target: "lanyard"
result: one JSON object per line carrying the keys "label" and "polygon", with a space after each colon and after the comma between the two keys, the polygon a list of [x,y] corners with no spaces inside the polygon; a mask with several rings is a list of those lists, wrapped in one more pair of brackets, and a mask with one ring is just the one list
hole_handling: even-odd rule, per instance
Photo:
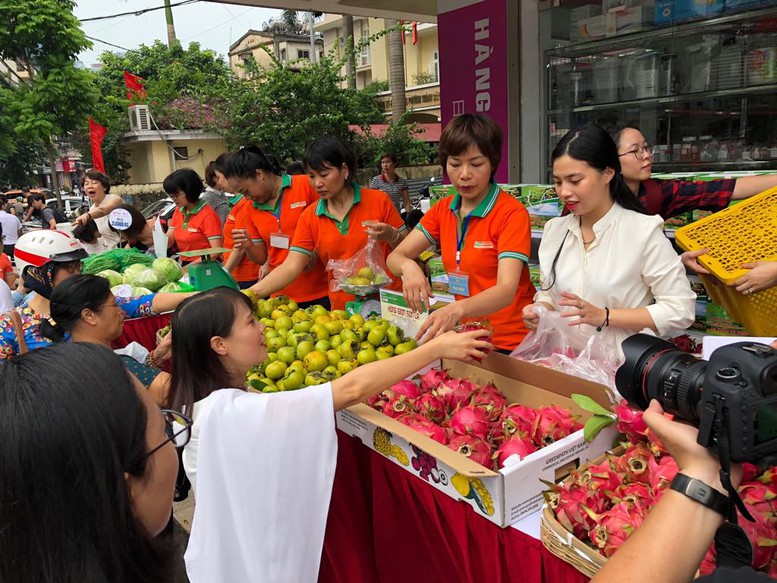
{"label": "lanyard", "polygon": [[272,210],[271,213],[276,219],[278,227],[278,232],[282,232],[280,220],[282,201],[283,201],[284,189],[281,189],[278,200],[275,206],[275,209]]}
{"label": "lanyard", "polygon": [[456,258],[456,262],[457,270],[460,266],[461,258],[461,249],[463,245],[471,216],[471,214],[469,214],[463,219],[460,218],[457,212],[458,224],[457,241]]}

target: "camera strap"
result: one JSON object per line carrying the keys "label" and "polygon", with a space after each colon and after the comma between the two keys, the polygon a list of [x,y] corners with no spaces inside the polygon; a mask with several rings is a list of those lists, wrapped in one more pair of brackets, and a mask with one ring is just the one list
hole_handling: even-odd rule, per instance
{"label": "camera strap", "polygon": [[718,528],[715,535],[716,562],[718,567],[735,568],[752,566],[754,554],[752,544],[742,528],[738,523],[737,510],[748,520],[754,522],[754,519],[745,506],[736,489],[731,482],[731,470],[730,447],[724,416],[723,399],[716,397],[715,402],[716,412],[714,424],[718,440],[718,455],[721,467],[720,474],[721,483],[728,493],[730,502],[728,512],[728,521]]}

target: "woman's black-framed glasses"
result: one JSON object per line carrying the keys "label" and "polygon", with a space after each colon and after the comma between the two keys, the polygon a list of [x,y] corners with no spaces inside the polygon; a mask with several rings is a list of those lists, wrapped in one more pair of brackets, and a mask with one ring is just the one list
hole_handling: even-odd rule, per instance
{"label": "woman's black-framed glasses", "polygon": [[168,409],[160,409],[165,421],[168,438],[160,444],[149,451],[145,454],[144,458],[147,458],[171,441],[176,448],[182,448],[187,445],[191,437],[191,428],[193,423],[192,419],[176,411]]}
{"label": "woman's black-framed glasses", "polygon": [[626,155],[631,154],[638,160],[642,159],[646,157],[652,157],[653,151],[653,146],[649,144],[646,144],[635,149],[621,154],[617,157],[621,157]]}

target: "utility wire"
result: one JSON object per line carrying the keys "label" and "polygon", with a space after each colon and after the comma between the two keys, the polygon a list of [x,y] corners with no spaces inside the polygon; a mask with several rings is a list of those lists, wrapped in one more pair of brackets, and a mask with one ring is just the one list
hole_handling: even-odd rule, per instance
{"label": "utility wire", "polygon": [[[165,6],[154,7],[140,10],[95,17],[79,19],[81,23],[104,20],[124,16],[139,16],[149,12],[165,9]],[[171,4],[171,8],[200,2],[201,0],[183,0],[183,1]]]}
{"label": "utility wire", "polygon": [[86,38],[92,41],[101,43],[127,52],[138,52],[135,50],[131,49],[114,44],[88,35],[85,35]]}

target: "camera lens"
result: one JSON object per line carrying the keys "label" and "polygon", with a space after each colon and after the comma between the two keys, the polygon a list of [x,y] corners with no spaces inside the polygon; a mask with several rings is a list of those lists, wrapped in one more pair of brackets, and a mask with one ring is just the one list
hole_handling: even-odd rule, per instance
{"label": "camera lens", "polygon": [[701,395],[702,385],[707,363],[677,349],[673,344],[650,335],[636,334],[623,341],[622,346],[625,359],[624,364],[618,369],[615,380],[618,391],[632,404],[642,409],[646,409],[651,399],[657,399],[665,411],[676,415],[690,422],[697,423],[699,419],[697,408]]}

